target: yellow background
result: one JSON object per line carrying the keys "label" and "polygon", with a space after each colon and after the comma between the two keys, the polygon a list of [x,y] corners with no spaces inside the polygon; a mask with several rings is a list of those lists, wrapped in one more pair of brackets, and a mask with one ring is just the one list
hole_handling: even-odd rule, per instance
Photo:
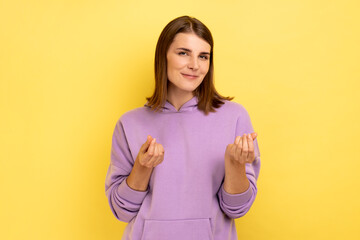
{"label": "yellow background", "polygon": [[359,1],[304,0],[214,1],[205,0],[161,1],[111,1],[77,0],[50,1],[0,0],[0,161],[0,182],[1,186],[0,209],[0,239],[119,239],[126,224],[119,221],[112,215],[105,196],[104,183],[110,156],[111,138],[116,121],[124,112],[143,105],[154,89],[153,62],[156,41],[163,27],[176,16],[187,15],[197,17],[209,27],[215,40],[215,81],[218,91],[225,96],[232,96],[248,110],[259,141],[262,164],[258,185],[258,197],[249,213],[236,221],[239,239],[360,239],[360,156],[359,143],[360,102],[359,85],[360,28]]}

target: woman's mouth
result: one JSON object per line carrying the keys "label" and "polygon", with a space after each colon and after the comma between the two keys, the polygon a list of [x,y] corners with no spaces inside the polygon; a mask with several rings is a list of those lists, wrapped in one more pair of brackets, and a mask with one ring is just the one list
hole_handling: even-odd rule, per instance
{"label": "woman's mouth", "polygon": [[181,73],[184,77],[190,79],[195,79],[199,77],[195,75],[192,75]]}

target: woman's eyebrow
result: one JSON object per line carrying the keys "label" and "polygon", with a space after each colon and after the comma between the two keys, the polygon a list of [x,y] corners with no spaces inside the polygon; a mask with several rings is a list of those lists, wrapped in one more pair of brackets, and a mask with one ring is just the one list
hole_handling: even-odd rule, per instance
{"label": "woman's eyebrow", "polygon": [[[177,48],[177,50],[182,50],[188,52],[193,52],[189,49],[185,48]],[[203,54],[210,55],[210,53],[208,52],[202,52],[199,54]]]}

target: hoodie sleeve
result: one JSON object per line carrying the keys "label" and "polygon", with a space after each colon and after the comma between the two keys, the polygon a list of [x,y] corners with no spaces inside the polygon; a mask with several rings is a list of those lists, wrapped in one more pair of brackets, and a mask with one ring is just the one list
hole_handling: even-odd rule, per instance
{"label": "hoodie sleeve", "polygon": [[[223,182],[222,183],[217,195],[218,195],[220,207],[227,216],[231,218],[238,218],[244,216],[248,212],[254,201],[257,194],[257,180],[259,175],[260,165],[260,153],[257,138],[254,141],[255,160],[250,164],[246,164],[246,174],[250,184],[249,188],[245,192],[238,194],[231,194],[227,193],[224,189]],[[244,107],[240,104],[241,108],[240,114],[238,117],[236,127],[236,136],[241,136],[245,133],[250,133],[254,132],[251,122],[250,117]]]}
{"label": "hoodie sleeve", "polygon": [[149,189],[145,191],[137,191],[130,188],[127,184],[126,180],[132,169],[134,162],[131,152],[128,145],[123,125],[120,119],[116,125],[113,133],[112,142],[110,163],[106,177],[105,184],[105,191],[111,210],[117,219],[124,222],[129,222],[136,216]]}

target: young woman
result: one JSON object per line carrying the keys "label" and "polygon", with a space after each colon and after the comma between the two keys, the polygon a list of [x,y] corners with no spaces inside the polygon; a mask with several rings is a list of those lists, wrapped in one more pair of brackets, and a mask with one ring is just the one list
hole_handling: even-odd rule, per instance
{"label": "young woman", "polygon": [[163,30],[158,40],[155,56],[155,91],[144,106],[127,112],[120,117],[115,126],[112,141],[111,159],[106,178],[105,188],[111,210],[117,219],[128,223],[122,239],[143,240],[212,240],[238,239],[234,221],[248,212],[255,199],[257,192],[257,180],[260,168],[260,154],[256,137],[247,110],[240,104],[230,101],[234,98],[222,97],[215,89],[213,81],[213,41],[211,33],[205,25],[195,18],[184,16],[172,20]]}

